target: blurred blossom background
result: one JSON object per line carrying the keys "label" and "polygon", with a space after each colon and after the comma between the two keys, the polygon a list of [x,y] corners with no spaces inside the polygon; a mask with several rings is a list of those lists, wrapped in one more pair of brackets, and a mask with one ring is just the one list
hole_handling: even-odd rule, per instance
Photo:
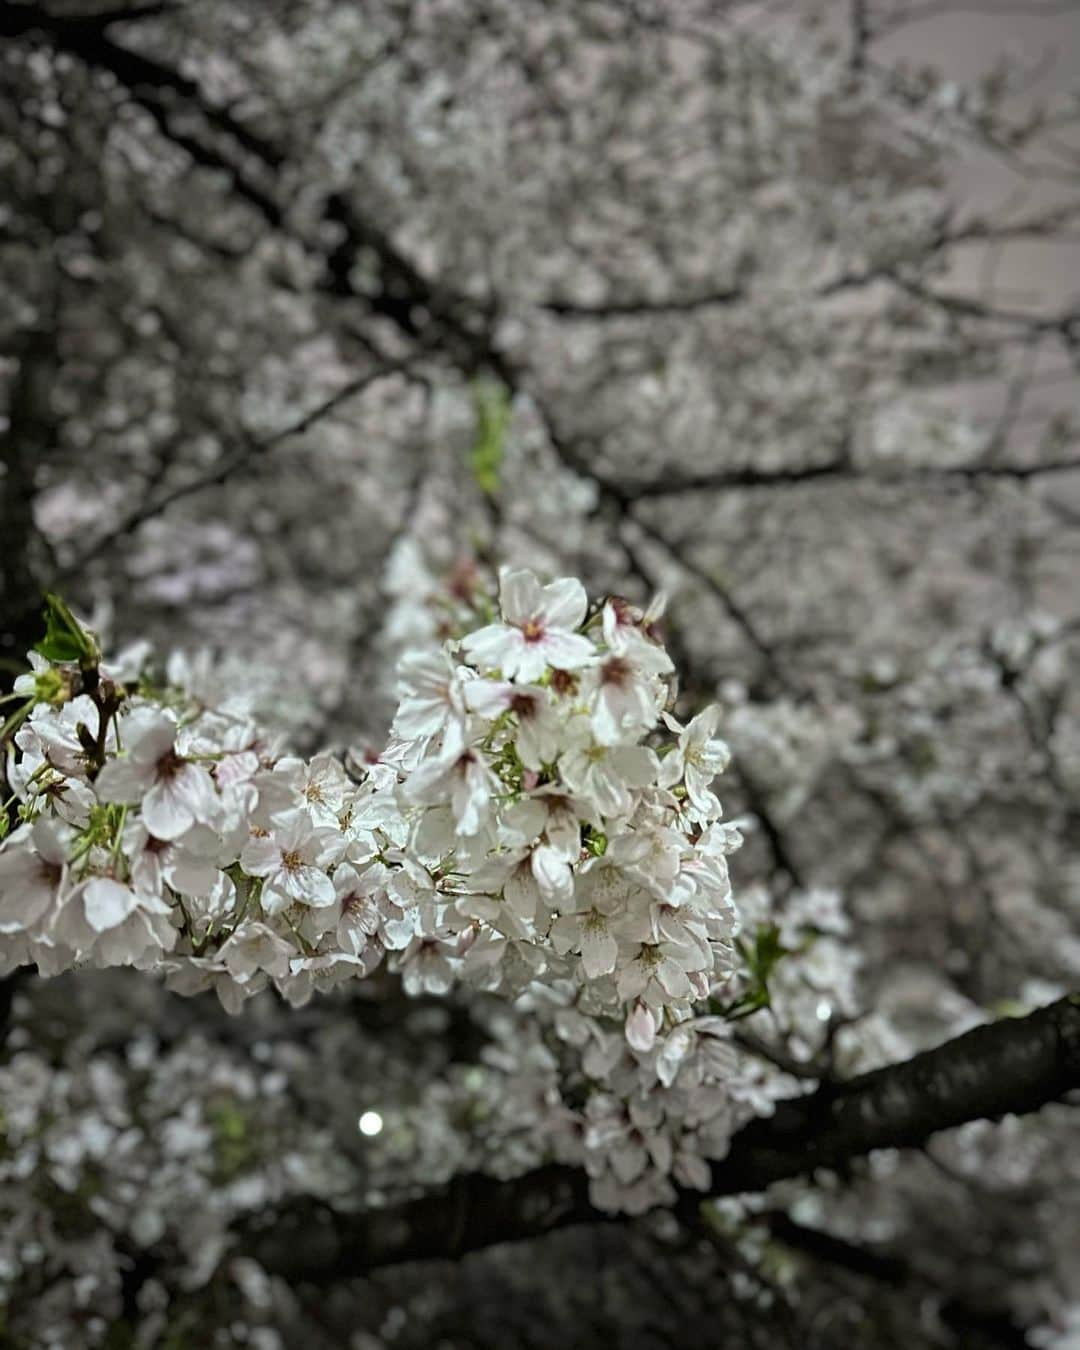
{"label": "blurred blossom background", "polygon": [[[299,750],[377,751],[391,721],[397,656],[442,635],[448,599],[488,585],[503,562],[582,579],[592,596],[668,597],[662,631],[680,672],[680,713],[717,700],[734,762],[721,784],[726,814],[749,822],[732,874],[745,903],[836,891],[852,924],[845,958],[823,962],[799,1015],[844,1034],[852,1068],[901,1059],[995,1015],[1023,1011],[1080,987],[1080,5],[1041,0],[194,0],[2,0],[0,11],[0,652],[6,689],[39,633],[42,592],[58,590],[118,649],[137,640],[206,663],[207,679],[254,690],[260,714]],[[952,1130],[913,1154],[880,1153],[843,1176],[790,1183],[719,1211],[712,1243],[677,1238],[663,1224],[599,1225],[446,1263],[309,1283],[259,1268],[228,1235],[231,1220],[286,1188],[319,1197],[403,1165],[429,1183],[482,1163],[498,1065],[526,1074],[529,1049],[497,1011],[467,1027],[456,1004],[339,994],[292,1012],[264,994],[238,1021],[127,971],[5,982],[4,1115],[30,1113],[44,1143],[0,1209],[0,1346],[504,1347],[681,1345],[693,1323],[718,1347],[1080,1346],[1080,1182],[1074,1106]],[[147,1138],[114,1177],[105,1122],[122,1106],[140,1118]],[[144,1252],[173,1242],[173,1266],[147,1271]],[[111,1203],[126,1185],[140,1191],[137,1210]]]}

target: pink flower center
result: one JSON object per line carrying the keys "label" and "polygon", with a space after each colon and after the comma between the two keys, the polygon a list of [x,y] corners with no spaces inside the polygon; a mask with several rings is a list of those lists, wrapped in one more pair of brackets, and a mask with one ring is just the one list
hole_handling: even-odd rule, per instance
{"label": "pink flower center", "polygon": [[534,644],[542,640],[545,634],[545,630],[542,622],[536,619],[530,619],[521,625],[521,631],[527,643]]}
{"label": "pink flower center", "polygon": [[529,719],[536,716],[539,710],[539,701],[535,695],[522,692],[517,692],[510,698],[510,710],[522,719]]}
{"label": "pink flower center", "polygon": [[62,877],[62,868],[60,864],[40,858],[38,863],[40,879],[43,884],[51,888],[58,886]]}
{"label": "pink flower center", "polygon": [[613,686],[617,688],[625,688],[630,684],[633,676],[633,669],[631,665],[625,658],[618,656],[613,656],[603,666],[601,672],[601,680],[603,684]]}
{"label": "pink flower center", "polygon": [[156,774],[159,780],[168,781],[177,776],[186,763],[184,759],[176,754],[175,749],[171,749],[156,762]]}

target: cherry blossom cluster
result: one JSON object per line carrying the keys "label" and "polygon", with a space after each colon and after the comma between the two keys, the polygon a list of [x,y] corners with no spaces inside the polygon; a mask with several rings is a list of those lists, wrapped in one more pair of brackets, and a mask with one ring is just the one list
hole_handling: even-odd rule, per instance
{"label": "cherry blossom cluster", "polygon": [[[195,1295],[208,1286],[249,1288],[245,1275],[252,1267],[229,1236],[235,1218],[299,1194],[327,1199],[359,1184],[357,1171],[335,1139],[323,1100],[305,1101],[299,1051],[282,1036],[272,1045],[258,1038],[266,1022],[253,1017],[252,1035],[238,1048],[190,1031],[170,1043],[150,1031],[168,1021],[166,1002],[149,981],[124,981],[111,975],[108,990],[119,1033],[105,1051],[86,1011],[92,1004],[85,988],[48,991],[66,1035],[55,1057],[27,1047],[28,1033],[16,1025],[0,1076],[5,1112],[0,1134],[0,1301],[19,1334],[17,1343],[59,1347],[112,1345],[110,1330],[125,1315],[124,1282],[130,1271],[130,1255],[168,1247],[171,1260],[143,1284],[125,1316],[139,1325],[137,1344],[158,1344],[168,1333],[176,1286]],[[284,1342],[265,1333],[245,1343],[280,1348]],[[258,1300],[248,1316],[259,1321]]]}
{"label": "cherry blossom cluster", "polygon": [[666,710],[673,696],[673,664],[652,629],[657,617],[612,598],[590,609],[584,588],[572,578],[543,585],[529,571],[504,569],[492,621],[435,651],[411,652],[401,661],[398,710],[384,754],[360,766],[325,753],[306,761],[284,753],[228,691],[216,690],[200,669],[174,661],[164,682],[154,685],[132,660],[115,668],[84,652],[71,662],[34,655],[32,671],[18,682],[7,770],[18,822],[0,853],[0,935],[4,968],[32,962],[45,974],[83,965],[159,968],[180,993],[213,988],[230,1011],[270,982],[291,1002],[387,963],[411,993],[444,994],[458,981],[515,997],[532,984],[570,982],[583,1015],[621,1021],[629,1045],[643,1053],[726,980],[735,964],[735,920],[726,862],[740,835],[721,819],[712,782],[729,757],[711,708],[683,726]]}

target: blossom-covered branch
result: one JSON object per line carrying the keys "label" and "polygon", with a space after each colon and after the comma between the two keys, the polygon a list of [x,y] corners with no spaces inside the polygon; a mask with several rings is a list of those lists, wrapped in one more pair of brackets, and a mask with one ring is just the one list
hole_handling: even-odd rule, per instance
{"label": "blossom-covered branch", "polygon": [[[1025,1020],[980,1029],[908,1062],[791,1099],[792,1076],[759,1067],[732,1026],[768,1005],[777,964],[843,938],[834,899],[813,893],[787,910],[783,926],[755,926],[753,904],[735,908],[725,864],[739,831],[723,823],[711,783],[728,759],[710,708],[683,727],[667,712],[673,664],[653,632],[658,606],[645,614],[613,598],[591,608],[581,584],[567,577],[544,586],[530,571],[502,570],[498,611],[478,588],[467,610],[489,621],[401,662],[399,706],[386,752],[359,766],[322,754],[307,762],[284,754],[209,670],[173,662],[163,683],[143,670],[143,652],[103,665],[97,641],[58,598],[49,600],[47,634],[13,693],[21,702],[5,726],[15,828],[0,851],[0,936],[7,970],[32,962],[46,975],[83,965],[156,969],[181,994],[213,989],[231,1012],[270,983],[292,1004],[388,964],[410,994],[445,995],[458,982],[508,998],[531,1026],[546,1089],[528,1156],[552,1160],[505,1183],[475,1172],[454,1178],[448,1191],[365,1216],[362,1241],[345,1222],[347,1260],[369,1264],[452,1254],[582,1221],[601,1211],[643,1212],[659,1203],[694,1206],[693,1193],[731,1194],[853,1159],[875,1148],[917,1145],[935,1131],[978,1118],[1032,1110],[1076,1086],[1080,1075],[1080,1005],[1066,999]],[[287,1244],[292,1220],[275,1214],[270,1242]],[[340,1258],[317,1256],[322,1274],[340,1273]]]}
{"label": "blossom-covered branch", "polygon": [[[530,571],[502,569],[498,610],[479,588],[461,614],[462,636],[401,660],[398,709],[386,751],[359,765],[322,753],[307,761],[291,756],[252,719],[241,692],[218,685],[210,668],[174,660],[161,680],[144,669],[145,650],[103,665],[96,640],[57,598],[48,602],[48,631],[12,696],[18,704],[4,728],[14,828],[0,852],[0,958],[7,971],[31,963],[46,975],[85,965],[156,970],[181,994],[213,989],[230,1012],[270,984],[293,1005],[387,964],[409,994],[445,995],[459,982],[516,1001],[545,1038],[553,1109],[535,1128],[539,1149],[588,1168],[593,1204],[638,1211],[675,1198],[676,1187],[708,1184],[707,1156],[720,1157],[732,1132],[777,1091],[731,1039],[732,1023],[768,1002],[767,981],[780,956],[837,922],[826,897],[781,944],[776,928],[741,921],[731,895],[726,856],[741,842],[738,828],[724,822],[711,782],[728,762],[714,706],[683,725],[669,713],[674,665],[653,631],[660,607],[642,612],[615,598],[591,607],[581,583],[568,577],[543,585]],[[584,1094],[584,1118],[565,1100]]]}

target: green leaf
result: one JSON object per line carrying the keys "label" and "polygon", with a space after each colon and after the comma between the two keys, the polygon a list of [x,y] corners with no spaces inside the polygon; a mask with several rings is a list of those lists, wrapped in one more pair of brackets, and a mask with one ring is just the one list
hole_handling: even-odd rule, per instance
{"label": "green leaf", "polygon": [[779,928],[775,925],[768,925],[758,931],[751,960],[751,968],[763,985],[767,985],[768,980],[777,964],[788,951],[779,941]]}
{"label": "green leaf", "polygon": [[473,387],[473,399],[476,418],[476,429],[474,441],[469,453],[469,466],[477,486],[488,496],[495,496],[499,491],[506,436],[511,416],[511,406],[508,392],[502,384],[479,380]]}
{"label": "green leaf", "polygon": [[47,592],[43,609],[46,630],[44,638],[33,649],[50,661],[59,662],[77,662],[84,667],[95,666],[100,658],[100,651],[93,635],[80,624],[61,597]]}
{"label": "green leaf", "polygon": [[738,998],[726,1005],[710,999],[710,1010],[733,1021],[744,1018],[770,1005],[769,979],[780,960],[791,952],[780,943],[779,928],[773,924],[759,928],[752,945],[742,938],[737,939],[736,946],[745,963],[749,980],[749,988]]}
{"label": "green leaf", "polygon": [[48,634],[33,649],[51,661],[58,662],[77,662],[83,651],[78,642],[66,634],[60,633]]}

